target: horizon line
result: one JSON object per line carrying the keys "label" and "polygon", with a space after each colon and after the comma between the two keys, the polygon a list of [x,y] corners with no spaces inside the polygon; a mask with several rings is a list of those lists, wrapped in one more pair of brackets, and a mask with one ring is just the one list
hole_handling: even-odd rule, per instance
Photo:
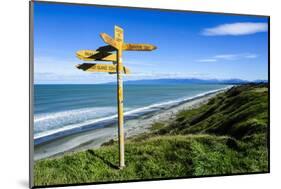
{"label": "horizon line", "polygon": [[[264,81],[268,82],[269,79],[257,79],[251,80],[235,78],[223,79],[219,79],[215,78],[209,79],[191,78],[161,78],[157,79],[149,79],[131,80],[127,80],[123,81],[124,83],[129,82],[146,81],[151,81],[156,80],[154,81],[161,80],[193,80],[191,79],[197,80],[208,81],[213,80],[217,80],[217,82],[231,80],[241,80],[243,82],[247,82],[249,83],[259,81]],[[33,85],[90,85],[107,84],[112,84],[117,82],[115,81],[110,81],[110,82],[92,83],[35,83],[34,81]]]}

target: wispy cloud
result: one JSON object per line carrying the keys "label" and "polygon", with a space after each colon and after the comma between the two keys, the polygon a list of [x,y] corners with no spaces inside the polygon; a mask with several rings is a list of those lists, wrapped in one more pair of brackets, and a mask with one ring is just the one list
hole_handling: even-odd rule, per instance
{"label": "wispy cloud", "polygon": [[73,59],[65,59],[54,57],[44,57],[40,56],[42,57],[35,57],[34,70],[34,82],[38,84],[41,83],[41,84],[46,83],[69,83],[73,84],[78,83],[101,83],[108,82],[116,80],[116,76],[109,74],[101,74],[99,73],[93,74],[89,72],[83,72],[83,71],[76,68],[75,65],[81,62],[74,57]]}
{"label": "wispy cloud", "polygon": [[123,79],[126,81],[131,80],[138,80],[157,79],[179,79],[196,78],[200,78],[205,79],[203,78],[208,78],[209,75],[205,73],[193,72],[134,72]]}
{"label": "wispy cloud", "polygon": [[[96,73],[84,72],[76,68],[75,64],[79,63],[79,61],[72,59],[68,60],[52,57],[38,57],[35,59],[34,82],[37,84],[46,84],[50,83],[57,84],[77,84],[82,83],[86,84],[97,83],[101,83],[116,82],[116,74]],[[182,72],[160,71],[152,71],[153,69],[147,69],[137,72],[135,71],[140,69],[135,69],[131,66],[137,66],[141,67],[145,66],[151,66],[151,67],[159,65],[161,63],[155,63],[132,61],[127,61],[126,65],[131,69],[131,74],[124,74],[124,80],[133,80],[154,79],[171,78],[175,79],[180,78],[191,78],[198,77],[203,78],[209,75],[208,74],[196,72]]]}
{"label": "wispy cloud", "polygon": [[155,66],[155,64],[143,62],[129,61],[125,63],[127,64],[125,65],[139,66]]}
{"label": "wispy cloud", "polygon": [[214,56],[215,59],[232,60],[243,59],[248,59],[257,58],[258,56],[257,54],[249,53],[243,53],[241,54],[222,54]]}
{"label": "wispy cloud", "polygon": [[238,58],[239,57],[243,58],[242,57],[241,54],[220,54],[222,55],[218,55],[214,56],[214,58],[219,59],[230,60],[234,60]]}
{"label": "wispy cloud", "polygon": [[196,72],[134,72],[130,75],[136,77],[143,77],[160,78],[186,78],[198,76],[205,76],[208,74]]}
{"label": "wispy cloud", "polygon": [[133,58],[125,58],[124,61],[125,66],[141,67],[145,66],[145,67],[149,66],[150,67],[156,67],[154,66],[159,67],[157,66],[161,65],[161,63],[154,60],[141,59],[137,58],[139,59]]}
{"label": "wispy cloud", "polygon": [[96,83],[101,83],[112,82],[116,80],[116,76],[113,74],[102,74],[100,73],[92,74],[88,72],[84,72],[81,74],[58,73],[42,72],[38,72],[40,73],[34,73],[34,82],[37,84],[47,84],[51,83],[56,84],[70,84],[83,83],[87,84]]}
{"label": "wispy cloud", "polygon": [[219,54],[214,56],[210,58],[200,59],[196,61],[199,62],[217,62],[222,60],[226,61],[230,61],[244,59],[253,59],[258,57],[258,55],[257,54],[249,53],[243,53],[241,54]]}
{"label": "wispy cloud", "polygon": [[197,61],[199,62],[216,62],[217,60],[218,59],[210,58],[208,59],[201,59]]}
{"label": "wispy cloud", "polygon": [[255,54],[249,54],[244,56],[246,57],[244,58],[257,58],[259,56]]}
{"label": "wispy cloud", "polygon": [[230,35],[234,36],[245,35],[254,34],[260,32],[265,32],[268,30],[268,26],[267,23],[246,22],[245,22],[240,22],[236,23],[224,24],[211,28],[207,28],[202,31],[202,34],[206,36],[219,36]]}

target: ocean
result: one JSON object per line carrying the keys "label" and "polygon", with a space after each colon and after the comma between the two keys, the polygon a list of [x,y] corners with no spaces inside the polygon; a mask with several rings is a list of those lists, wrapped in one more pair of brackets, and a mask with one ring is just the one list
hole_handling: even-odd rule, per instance
{"label": "ocean", "polygon": [[[117,106],[116,85],[111,84],[73,85],[64,85],[34,85],[34,135],[35,145],[61,137],[75,133],[106,126],[117,122]],[[162,108],[168,108],[183,102],[189,100],[212,93],[221,89],[229,87],[229,85],[217,84],[170,84],[166,85],[162,84],[136,84],[124,84],[124,102],[125,120],[135,118],[141,115],[147,114],[151,112],[156,112]]]}

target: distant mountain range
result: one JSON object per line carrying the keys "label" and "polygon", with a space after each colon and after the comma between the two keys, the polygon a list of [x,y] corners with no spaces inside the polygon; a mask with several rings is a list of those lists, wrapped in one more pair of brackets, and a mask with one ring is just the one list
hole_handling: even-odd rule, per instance
{"label": "distant mountain range", "polygon": [[269,81],[265,80],[260,80],[250,81],[238,79],[227,79],[223,80],[215,79],[200,79],[193,78],[189,79],[162,79],[140,80],[136,80],[124,81],[125,84],[235,84],[254,83],[266,83]]}

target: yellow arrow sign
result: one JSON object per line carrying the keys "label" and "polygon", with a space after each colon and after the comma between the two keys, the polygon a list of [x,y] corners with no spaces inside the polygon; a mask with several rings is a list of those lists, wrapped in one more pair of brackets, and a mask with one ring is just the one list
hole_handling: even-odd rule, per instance
{"label": "yellow arrow sign", "polygon": [[[104,42],[108,44],[116,49],[120,48],[119,47],[119,44],[122,44],[122,50],[129,51],[151,51],[156,49],[157,47],[153,45],[149,44],[139,44],[123,43],[123,44],[118,42],[117,40],[113,39],[108,35],[106,33],[102,33],[101,36],[104,41]],[[109,46],[105,46],[98,49],[98,50],[111,51],[113,50],[108,47]],[[118,40],[120,40],[119,38]]]}
{"label": "yellow arrow sign", "polygon": [[123,44],[123,50],[130,51],[151,51],[156,49],[156,46],[149,44]]}
{"label": "yellow arrow sign", "polygon": [[100,52],[99,51],[87,50],[80,50],[76,52],[77,59],[78,58],[82,60],[89,61],[96,61],[94,60],[101,61],[111,61],[116,62],[117,60],[116,54],[112,54],[108,52],[104,51]]}
{"label": "yellow arrow sign", "polygon": [[[79,69],[82,69],[83,71],[94,72],[106,72],[112,74],[116,73],[117,66],[116,65],[108,64],[96,64],[86,63],[82,63],[84,64],[79,64],[75,66]],[[123,66],[123,73],[128,74],[130,74],[130,70],[127,68]]]}
{"label": "yellow arrow sign", "polygon": [[104,42],[113,47],[117,49],[118,49],[118,45],[119,46],[117,41],[112,38],[107,34],[105,33],[101,33],[100,35]]}
{"label": "yellow arrow sign", "polygon": [[[124,43],[124,40],[123,29],[117,26],[115,26],[114,35],[114,39],[107,34],[105,33],[101,33],[100,35],[102,38],[104,42],[113,47],[116,49],[120,49],[127,51],[151,51],[156,49],[156,46],[149,44],[136,44]],[[111,51],[113,50],[106,46],[104,47],[100,47],[104,49],[103,50],[107,51]]]}

